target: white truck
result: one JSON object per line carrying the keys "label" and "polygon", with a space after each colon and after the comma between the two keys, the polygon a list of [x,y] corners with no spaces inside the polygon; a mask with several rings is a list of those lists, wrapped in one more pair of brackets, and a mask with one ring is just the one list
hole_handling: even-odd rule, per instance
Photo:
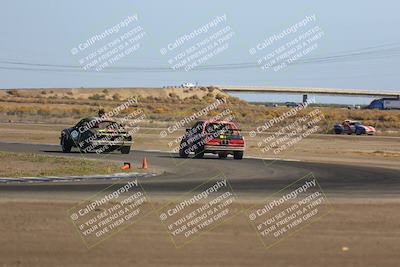
{"label": "white truck", "polygon": [[180,87],[185,88],[193,88],[197,86],[198,85],[193,83],[187,82],[184,83],[180,85],[182,86]]}
{"label": "white truck", "polygon": [[383,98],[381,99],[377,99],[373,100],[367,108],[372,109],[388,110],[393,109],[400,109],[400,98]]}
{"label": "white truck", "polygon": [[383,101],[383,105],[384,109],[400,109],[400,99],[386,99]]}

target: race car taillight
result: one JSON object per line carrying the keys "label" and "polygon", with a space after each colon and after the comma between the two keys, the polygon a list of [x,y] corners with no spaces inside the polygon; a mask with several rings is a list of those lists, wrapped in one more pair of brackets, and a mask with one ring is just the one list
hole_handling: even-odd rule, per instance
{"label": "race car taillight", "polygon": [[244,145],[244,140],[242,139],[232,139],[231,141],[230,139],[230,144],[235,145]]}
{"label": "race car taillight", "polygon": [[220,141],[219,139],[209,139],[205,142],[209,145],[219,145]]}

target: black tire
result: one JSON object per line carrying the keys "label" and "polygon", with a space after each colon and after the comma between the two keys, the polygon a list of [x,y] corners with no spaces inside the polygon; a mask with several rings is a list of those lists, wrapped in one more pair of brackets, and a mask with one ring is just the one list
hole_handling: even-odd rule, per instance
{"label": "black tire", "polygon": [[363,134],[362,130],[358,130],[357,128],[356,133],[356,135],[362,135]]}
{"label": "black tire", "polygon": [[187,144],[187,140],[183,139],[182,140],[180,144],[179,155],[179,157],[184,158],[188,158],[188,157],[190,153],[189,148]]}
{"label": "black tire", "polygon": [[71,152],[72,145],[69,143],[65,136],[63,136],[61,140],[61,145],[62,151],[63,153],[67,153]]}
{"label": "black tire", "polygon": [[243,157],[243,153],[244,155],[243,151],[237,151],[239,152],[234,152],[234,159],[239,160],[241,160]]}
{"label": "black tire", "polygon": [[179,151],[179,156],[182,158],[188,158],[189,154],[187,150],[187,148],[181,148]]}
{"label": "black tire", "polygon": [[195,154],[195,158],[203,158],[204,156],[204,149],[202,146],[200,147],[197,149],[196,148]]}
{"label": "black tire", "polygon": [[130,146],[122,146],[120,150],[122,154],[129,154],[130,152]]}
{"label": "black tire", "polygon": [[222,159],[226,159],[228,154],[226,153],[218,153],[219,158]]}

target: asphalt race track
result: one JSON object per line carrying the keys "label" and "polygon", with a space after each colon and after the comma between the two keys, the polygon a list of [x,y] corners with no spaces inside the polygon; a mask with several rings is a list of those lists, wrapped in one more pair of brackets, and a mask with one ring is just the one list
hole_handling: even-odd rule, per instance
{"label": "asphalt race track", "polygon": [[[233,189],[238,195],[255,196],[266,196],[286,186],[304,176],[311,173],[316,177],[325,193],[331,196],[356,197],[388,197],[395,196],[400,189],[400,179],[398,171],[390,169],[345,165],[314,163],[294,161],[276,161],[247,158],[240,160],[227,159],[221,160],[212,155],[206,155],[204,159],[182,159],[171,153],[134,151],[127,155],[116,152],[101,155],[93,154],[83,154],[75,152],[65,154],[61,152],[59,146],[53,145],[20,144],[14,143],[0,143],[0,151],[25,152],[36,153],[57,156],[63,156],[97,158],[122,162],[129,161],[135,166],[139,166],[141,161],[145,156],[149,163],[149,172],[153,169],[161,170],[162,174],[157,176],[144,178],[139,180],[146,191],[152,193],[183,193],[189,191],[210,178],[222,174],[229,180]],[[9,183],[0,185],[0,193],[37,192],[77,192],[93,194],[103,189],[116,181],[105,180],[63,183],[64,182],[50,183]]]}

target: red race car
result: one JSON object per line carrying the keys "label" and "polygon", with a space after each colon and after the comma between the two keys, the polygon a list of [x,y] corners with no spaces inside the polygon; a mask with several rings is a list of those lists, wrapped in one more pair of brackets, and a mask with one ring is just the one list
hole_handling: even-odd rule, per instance
{"label": "red race car", "polygon": [[190,153],[194,153],[196,158],[202,158],[205,153],[209,153],[218,154],[219,158],[226,158],[229,154],[233,155],[234,159],[242,159],[245,148],[245,141],[238,128],[233,122],[223,121],[212,121],[200,120],[192,128],[186,129],[186,133],[182,138],[179,149],[179,156],[185,158],[189,157]]}

